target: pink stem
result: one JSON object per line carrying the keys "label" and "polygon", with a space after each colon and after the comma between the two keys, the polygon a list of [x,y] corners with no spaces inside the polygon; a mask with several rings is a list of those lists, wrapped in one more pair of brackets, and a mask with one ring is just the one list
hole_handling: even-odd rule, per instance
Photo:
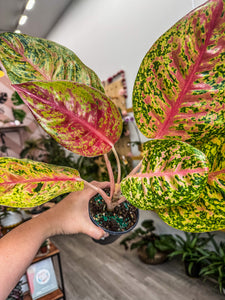
{"label": "pink stem", "polygon": [[142,159],[135,168],[129,173],[127,177],[129,177],[135,175],[141,167],[142,163]]}
{"label": "pink stem", "polygon": [[104,157],[106,164],[109,176],[110,182],[110,202],[114,193],[115,187],[115,183],[114,179],[113,172],[110,161],[109,160],[107,154],[104,154]]}
{"label": "pink stem", "polygon": [[113,145],[112,150],[116,159],[118,172],[117,181],[117,185],[119,185],[121,180],[121,170],[120,161],[117,153]]}
{"label": "pink stem", "polygon": [[107,205],[108,209],[112,209],[112,205],[110,197],[108,196],[107,195],[101,188],[99,188],[96,186],[82,179],[79,181],[83,181],[85,185],[91,188],[101,195],[102,197],[105,201]]}
{"label": "pink stem", "polygon": [[123,195],[118,201],[117,203],[119,204],[125,201],[126,199]]}
{"label": "pink stem", "polygon": [[[137,173],[140,168],[142,164],[142,159],[137,166],[129,173],[127,177],[130,176],[128,177],[132,176]],[[116,206],[117,205],[125,201],[127,199],[123,196],[116,202]],[[117,188],[117,193],[121,192],[120,191],[120,185],[118,185]]]}

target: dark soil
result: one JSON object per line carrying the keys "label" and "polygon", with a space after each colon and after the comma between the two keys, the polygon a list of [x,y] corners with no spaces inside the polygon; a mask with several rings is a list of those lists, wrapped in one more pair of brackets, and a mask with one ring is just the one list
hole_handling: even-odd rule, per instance
{"label": "dark soil", "polygon": [[[113,211],[109,211],[107,210],[107,206],[104,200],[105,199],[102,199],[101,195],[98,194],[91,198],[89,205],[90,213],[95,222],[101,227],[108,230],[116,232],[122,232],[127,230],[135,224],[137,220],[137,208],[136,208],[131,204],[127,201],[125,201],[117,206],[115,207]],[[106,190],[107,194],[109,194],[108,190],[107,192]]]}

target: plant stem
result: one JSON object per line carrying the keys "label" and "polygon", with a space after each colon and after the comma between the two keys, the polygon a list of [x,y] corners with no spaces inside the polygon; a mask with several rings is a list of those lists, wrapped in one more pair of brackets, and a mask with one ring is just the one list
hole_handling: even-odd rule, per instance
{"label": "plant stem", "polygon": [[112,150],[116,159],[117,165],[118,174],[117,177],[117,185],[120,185],[121,177],[121,168],[120,161],[118,155],[114,146],[113,145]]}
{"label": "plant stem", "polygon": [[132,175],[136,174],[141,167],[142,163],[142,159],[135,168],[129,173],[127,177],[134,176]]}
{"label": "plant stem", "polygon": [[115,187],[115,183],[113,173],[112,167],[107,155],[108,154],[104,154],[104,157],[106,164],[109,176],[110,182],[110,200],[111,202],[114,193]]}
{"label": "plant stem", "polygon": [[101,195],[102,197],[105,201],[107,205],[107,209],[109,210],[113,210],[113,207],[110,197],[108,196],[107,195],[101,188],[99,188],[96,186],[82,179],[79,181],[83,181],[85,185],[91,188]]}

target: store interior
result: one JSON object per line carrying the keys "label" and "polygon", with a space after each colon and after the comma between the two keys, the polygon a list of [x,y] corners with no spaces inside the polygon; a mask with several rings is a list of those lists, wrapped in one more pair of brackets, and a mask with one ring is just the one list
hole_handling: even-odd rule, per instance
{"label": "store interior", "polygon": [[[131,231],[121,235],[109,244],[100,244],[85,234],[53,236],[41,246],[33,262],[37,269],[47,267],[53,278],[48,290],[39,295],[31,295],[31,284],[29,280],[33,271],[31,266],[7,299],[65,299],[69,300],[78,299],[89,300],[100,299],[139,300],[143,299],[160,300],[174,300],[223,299],[225,291],[225,229],[214,230],[210,232],[186,232],[169,225],[153,210],[139,208],[139,218]],[[134,85],[139,68],[145,55],[158,39],[170,28],[191,11],[204,4],[206,0],[116,0],[112,1],[106,0],[52,0],[18,1],[0,1],[0,14],[4,15],[0,24],[0,33],[10,31],[48,40],[61,45],[73,51],[82,62],[97,74],[107,95],[118,109],[122,118],[122,133],[115,145],[121,164],[121,175],[124,179],[143,159],[143,144],[149,140],[139,129],[135,121],[132,98]],[[50,164],[78,169],[82,178],[88,182],[110,180],[104,158],[98,155],[94,157],[84,157],[63,147],[40,126],[31,111],[12,86],[3,64],[0,64],[0,157],[11,157],[21,159],[29,159]],[[0,227],[2,236],[21,224],[51,208],[63,199],[69,193],[64,193],[44,203],[26,209],[0,205]],[[203,255],[215,255],[215,273],[206,269],[208,260]],[[118,171],[118,165],[111,151],[108,155],[114,172]],[[194,263],[198,264],[199,270],[194,273]],[[22,16],[28,16],[24,23],[20,22]],[[190,257],[189,263],[185,266],[185,257]],[[33,8],[28,8],[28,2],[32,2]]]}

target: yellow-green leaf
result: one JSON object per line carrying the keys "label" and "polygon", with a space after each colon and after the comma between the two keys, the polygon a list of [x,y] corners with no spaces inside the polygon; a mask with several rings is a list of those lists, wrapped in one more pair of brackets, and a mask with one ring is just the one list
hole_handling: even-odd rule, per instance
{"label": "yellow-green leaf", "polygon": [[100,80],[95,73],[84,64],[81,61],[72,51],[65,47],[54,42],[41,38],[34,37],[22,34],[13,33],[9,32],[0,34],[0,59],[6,70],[9,78],[13,84],[36,80],[46,80],[50,81],[57,80],[69,80],[85,84],[91,86],[104,92],[104,89]]}
{"label": "yellow-green leaf", "polygon": [[183,142],[168,140],[152,140],[144,144],[142,167],[140,172],[124,179],[121,184],[122,193],[133,205],[142,209],[149,209],[153,210],[169,206],[188,204],[198,199],[204,189],[207,182],[208,174],[208,161],[204,153],[192,146]]}
{"label": "yellow-green leaf", "polygon": [[28,207],[32,207],[40,205],[62,194],[83,189],[84,184],[82,180],[80,179],[78,170],[66,167],[61,167],[57,166],[25,159],[21,159],[5,157],[0,157],[0,205],[23,208]]}

